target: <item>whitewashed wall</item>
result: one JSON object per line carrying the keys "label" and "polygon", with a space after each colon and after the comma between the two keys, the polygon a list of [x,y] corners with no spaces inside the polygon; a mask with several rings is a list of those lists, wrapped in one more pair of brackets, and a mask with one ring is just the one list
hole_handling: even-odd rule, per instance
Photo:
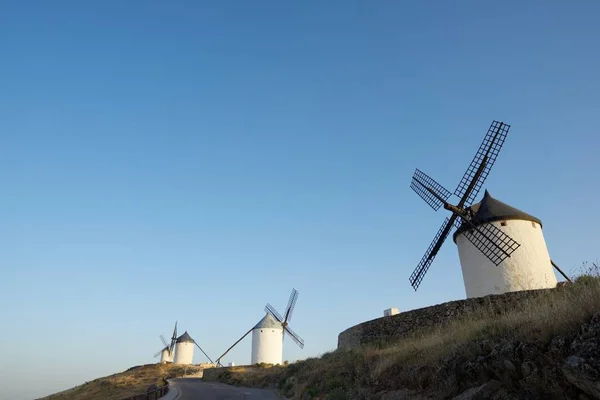
{"label": "whitewashed wall", "polygon": [[173,358],[171,354],[170,356],[168,349],[163,349],[162,353],[161,354],[161,358],[160,362],[162,363],[171,362],[173,361]]}
{"label": "whitewashed wall", "polygon": [[260,328],[252,330],[252,343],[251,364],[261,363],[282,364],[283,350],[283,328]]}
{"label": "whitewashed wall", "polygon": [[176,344],[175,349],[175,355],[174,364],[192,364],[195,344],[191,342],[182,342]]}
{"label": "whitewashed wall", "polygon": [[541,227],[535,222],[524,220],[506,220],[506,226],[501,226],[501,221],[495,221],[491,223],[522,245],[497,267],[462,234],[457,235],[456,239],[467,298],[484,296],[490,294],[498,294],[515,291],[556,287],[557,279],[552,266]]}

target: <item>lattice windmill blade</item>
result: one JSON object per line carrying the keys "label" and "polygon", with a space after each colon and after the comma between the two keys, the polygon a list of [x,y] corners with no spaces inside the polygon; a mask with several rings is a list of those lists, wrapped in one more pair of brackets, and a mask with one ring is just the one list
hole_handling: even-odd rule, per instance
{"label": "lattice windmill blade", "polygon": [[290,323],[289,322],[291,321],[293,310],[295,306],[298,296],[298,291],[294,288],[290,296],[286,310],[284,322]]}
{"label": "lattice windmill blade", "polygon": [[275,319],[281,323],[285,322],[284,321],[284,320],[280,314],[268,303],[267,304],[265,307],[265,310],[266,312],[271,314]]}
{"label": "lattice windmill blade", "polygon": [[432,190],[440,197],[446,200],[450,197],[452,193],[426,174],[418,169],[416,169],[412,179],[410,187],[430,206],[436,211],[444,204],[441,200],[432,194],[426,187]]}
{"label": "lattice windmill blade", "polygon": [[172,340],[176,340],[177,338],[177,320],[174,327],[173,335],[172,336]]}
{"label": "lattice windmill blade", "polygon": [[157,357],[162,353],[164,349],[161,350],[156,353],[155,353],[153,357],[155,358]]}
{"label": "lattice windmill blade", "polygon": [[430,266],[453,226],[453,224],[457,217],[455,213],[451,217],[447,217],[444,221],[424,255],[419,263],[411,275],[409,280],[415,291],[416,291],[424,277]]}
{"label": "lattice windmill blade", "polygon": [[[475,226],[469,218],[461,217],[464,222],[469,225],[468,229],[461,233],[483,254],[492,262],[497,266],[519,248],[520,244],[513,239],[498,228],[492,224],[486,224]],[[457,219],[455,225],[458,229],[461,225],[461,219]]]}
{"label": "lattice windmill blade", "polygon": [[165,347],[165,348],[169,348],[169,345],[162,334],[161,333],[160,338],[163,343]]}
{"label": "lattice windmill blade", "polygon": [[300,348],[302,348],[304,347],[304,343],[303,339],[298,336],[289,326],[285,326],[284,329],[287,334],[297,343]]}
{"label": "lattice windmill blade", "polygon": [[176,321],[171,341],[169,348],[169,353],[172,354],[174,350],[177,338],[177,321]]}
{"label": "lattice windmill blade", "polygon": [[[483,141],[469,166],[454,192],[461,200],[458,207],[467,207],[472,204],[488,175],[504,143],[509,130],[511,126],[498,121],[493,121]],[[485,164],[480,174],[477,173],[483,161]]]}

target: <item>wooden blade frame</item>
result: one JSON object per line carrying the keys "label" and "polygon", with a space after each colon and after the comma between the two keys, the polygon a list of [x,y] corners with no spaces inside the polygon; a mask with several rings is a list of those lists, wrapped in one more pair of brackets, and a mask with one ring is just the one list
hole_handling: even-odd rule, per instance
{"label": "wooden blade frame", "polygon": [[[498,121],[493,121],[489,129],[473,159],[455,190],[454,194],[462,199],[458,207],[467,207],[471,205],[480,190],[488,175],[504,143],[509,130],[511,126]],[[478,172],[479,167],[485,162],[484,168]]]}
{"label": "wooden blade frame", "polygon": [[[440,200],[440,198],[446,201],[452,193],[426,174],[418,169],[416,169],[412,179],[410,187],[431,207],[436,211],[445,204]],[[425,188],[429,188],[435,192],[438,196],[434,196],[429,190]]]}
{"label": "wooden blade frame", "polygon": [[169,347],[169,351],[172,355],[175,347],[177,336],[177,320],[174,327],[174,329],[173,334],[171,339],[171,343]]}
{"label": "wooden blade frame", "polygon": [[298,295],[298,291],[295,289],[293,289],[290,296],[287,307],[286,306],[285,318],[283,321],[284,323],[288,323],[291,321],[292,315],[293,310],[297,301]]}
{"label": "wooden blade frame", "polygon": [[[497,265],[517,249],[520,245],[510,237],[494,226],[475,227],[469,218],[469,214],[466,209],[470,206],[477,195],[494,163],[511,126],[498,121],[493,121],[476,154],[456,189],[454,194],[461,198],[457,206],[450,205],[446,201],[450,195],[446,189],[429,176],[417,169],[411,183],[411,188],[435,210],[439,209],[442,205],[447,209],[453,212],[453,215],[445,220],[428,249],[411,275],[409,281],[416,291],[446,238],[455,223],[462,220],[471,225],[472,229],[465,232],[465,236],[487,257]],[[499,244],[493,241],[497,240]]]}
{"label": "wooden blade frame", "polygon": [[492,224],[486,224],[475,226],[469,218],[461,217],[462,221],[458,220],[454,223],[457,228],[462,227],[462,223],[466,223],[471,226],[462,233],[475,247],[493,263],[497,266],[521,246],[521,245],[497,227]]}
{"label": "wooden blade frame", "polygon": [[303,339],[298,336],[289,326],[285,326],[284,329],[284,330],[296,343],[301,348],[305,347],[304,346],[304,342]]}
{"label": "wooden blade frame", "polygon": [[273,306],[268,303],[267,304],[265,307],[265,311],[273,316],[278,322],[283,323],[284,321],[283,317],[275,310]]}
{"label": "wooden blade frame", "polygon": [[410,282],[415,291],[416,291],[442,245],[446,239],[452,228],[456,215],[452,215],[451,217],[447,217],[438,231],[424,255],[409,279]]}
{"label": "wooden blade frame", "polygon": [[169,348],[169,345],[163,335],[160,335],[160,338],[163,343],[165,347],[165,348]]}

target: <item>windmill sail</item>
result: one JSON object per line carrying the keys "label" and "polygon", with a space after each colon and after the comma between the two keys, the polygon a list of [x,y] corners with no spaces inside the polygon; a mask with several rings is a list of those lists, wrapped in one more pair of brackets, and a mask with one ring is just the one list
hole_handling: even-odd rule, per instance
{"label": "windmill sail", "polygon": [[289,326],[285,326],[284,329],[284,330],[296,343],[300,348],[303,348],[304,347],[304,343],[303,339],[292,330]]}
{"label": "windmill sail", "polygon": [[[444,201],[448,199],[452,193],[430,177],[418,169],[416,169],[410,187],[429,205],[436,211],[444,204],[440,198],[444,200]],[[431,191],[435,192],[437,196],[433,195]],[[428,187],[431,190],[427,190]]]}
{"label": "windmill sail", "polygon": [[[489,129],[473,159],[455,190],[454,194],[462,199],[460,206],[467,207],[471,205],[479,192],[489,173],[504,143],[509,130],[511,126],[498,121],[493,121]],[[485,166],[479,177],[475,181],[473,186],[469,192],[469,188],[475,177],[480,166],[485,160]]]}
{"label": "windmill sail", "polygon": [[283,323],[284,319],[281,316],[275,309],[275,308],[268,303],[267,304],[265,307],[265,310],[266,312],[271,314],[276,320],[282,323]]}
{"label": "windmill sail", "polygon": [[467,225],[465,229],[462,233],[473,245],[491,261],[497,266],[521,246],[521,245],[497,227],[491,224],[483,224],[475,226],[470,218],[464,218],[463,221],[459,220],[455,220],[455,226],[459,228],[463,227],[463,223]]}
{"label": "windmill sail", "polygon": [[409,278],[411,286],[417,290],[438,252],[454,225],[462,226],[466,237],[480,251],[496,265],[500,263],[519,247],[518,243],[496,227],[490,224],[479,226],[475,226],[471,220],[472,214],[469,209],[487,177],[506,139],[510,126],[498,121],[493,121],[484,138],[475,156],[454,192],[460,199],[458,206],[451,205],[447,201],[451,193],[432,178],[418,169],[414,173],[410,186],[426,203],[436,211],[442,206],[452,212],[452,216],[446,219],[439,230],[419,263]]}
{"label": "windmill sail", "polygon": [[448,236],[448,235],[456,218],[455,214],[451,217],[447,217],[444,221],[424,255],[419,263],[411,275],[409,280],[412,286],[416,291],[442,245]]}
{"label": "windmill sail", "polygon": [[295,289],[293,289],[289,299],[288,304],[286,308],[285,319],[285,321],[289,322],[291,321],[292,313],[296,303],[298,296],[298,291]]}
{"label": "windmill sail", "polygon": [[265,311],[269,314],[279,322],[286,333],[302,348],[304,347],[304,342],[302,338],[289,328],[289,323],[291,320],[294,308],[298,298],[298,292],[296,289],[292,289],[286,310],[284,319],[273,306],[268,303],[265,307]]}

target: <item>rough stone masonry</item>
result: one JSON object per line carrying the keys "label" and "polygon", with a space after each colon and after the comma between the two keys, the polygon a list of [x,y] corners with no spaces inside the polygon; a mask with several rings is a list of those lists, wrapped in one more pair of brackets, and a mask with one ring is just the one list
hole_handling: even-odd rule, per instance
{"label": "rough stone masonry", "polygon": [[350,349],[373,343],[393,341],[407,337],[412,333],[423,328],[440,327],[459,317],[483,311],[498,315],[521,308],[524,301],[538,295],[542,292],[557,290],[553,288],[513,292],[497,295],[490,295],[482,297],[453,301],[397,314],[392,316],[378,318],[373,320],[367,321],[347,329],[338,335],[338,349]]}

